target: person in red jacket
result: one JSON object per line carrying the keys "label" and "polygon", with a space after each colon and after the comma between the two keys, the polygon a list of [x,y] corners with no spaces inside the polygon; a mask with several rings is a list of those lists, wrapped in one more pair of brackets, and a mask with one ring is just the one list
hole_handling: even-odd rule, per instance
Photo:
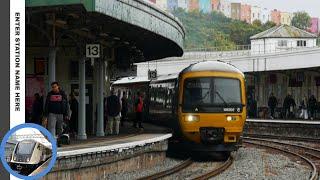
{"label": "person in red jacket", "polygon": [[137,99],[135,103],[135,106],[136,118],[134,122],[133,127],[137,128],[137,123],[139,126],[139,128],[143,128],[142,124],[143,118],[143,94],[139,92],[137,92]]}

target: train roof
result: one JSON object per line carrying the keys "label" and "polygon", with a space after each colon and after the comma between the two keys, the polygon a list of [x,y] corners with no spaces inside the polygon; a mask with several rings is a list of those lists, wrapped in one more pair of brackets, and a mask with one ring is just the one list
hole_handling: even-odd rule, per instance
{"label": "train roof", "polygon": [[132,76],[128,77],[125,77],[118,80],[112,83],[112,85],[120,85],[124,84],[139,83],[143,83],[150,82],[150,80],[148,80],[148,77],[143,77]]}
{"label": "train roof", "polygon": [[175,79],[177,79],[178,78],[178,74],[168,74],[164,75],[161,75],[157,76],[157,79],[151,81],[152,84],[153,82],[156,83],[156,82],[169,81]]}
{"label": "train roof", "polygon": [[17,144],[19,142],[16,140],[10,139],[5,143],[10,144]]}
{"label": "train roof", "polygon": [[232,72],[242,74],[244,77],[243,71],[242,73],[239,69],[232,65],[225,62],[219,61],[202,61],[204,62],[200,62],[193,64],[192,64],[180,72],[183,73],[189,72],[206,71],[215,71],[228,72]]}
{"label": "train roof", "polygon": [[52,149],[52,144],[48,141],[41,141],[38,139],[33,139],[29,138],[31,139],[24,139],[20,141],[19,142],[19,143],[25,141],[31,141],[35,143],[37,143],[37,142],[47,147],[48,148]]}

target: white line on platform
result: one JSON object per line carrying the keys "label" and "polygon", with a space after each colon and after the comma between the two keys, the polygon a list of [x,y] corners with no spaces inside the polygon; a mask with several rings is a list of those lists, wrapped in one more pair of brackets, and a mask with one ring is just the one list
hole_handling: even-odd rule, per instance
{"label": "white line on platform", "polygon": [[263,119],[247,119],[246,121],[250,122],[254,122],[269,123],[277,123],[292,124],[309,124],[320,125],[320,121],[316,121],[304,120],[306,121],[302,120],[279,120]]}
{"label": "white line on platform", "polygon": [[[99,152],[104,151],[118,150],[121,151],[122,149],[126,149],[131,148],[138,146],[143,146],[143,145],[157,142],[162,141],[171,137],[172,137],[172,134],[165,134],[163,135],[159,135],[155,137],[148,139],[147,139],[136,141],[125,143],[111,145],[107,145],[99,147],[84,148],[75,150],[63,151],[57,153],[57,157],[70,156],[78,155],[83,154]],[[123,141],[123,139],[120,140]]]}

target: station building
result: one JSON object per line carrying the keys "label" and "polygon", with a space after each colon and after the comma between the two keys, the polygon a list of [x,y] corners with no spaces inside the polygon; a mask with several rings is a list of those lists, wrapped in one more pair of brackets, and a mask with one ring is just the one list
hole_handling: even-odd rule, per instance
{"label": "station building", "polygon": [[273,53],[282,51],[286,51],[294,49],[303,48],[309,48],[316,47],[317,36],[316,35],[303,30],[297,28],[293,26],[286,25],[276,26],[267,30],[250,37],[251,41],[251,54],[262,54]]}
{"label": "station building", "polygon": [[[112,0],[57,0],[53,1],[33,0],[26,0],[26,114],[30,113],[34,94],[39,93],[45,100],[47,92],[51,90],[50,83],[57,80],[61,87],[68,95],[73,91],[79,103],[78,139],[86,139],[88,135],[104,136],[103,105],[103,98],[109,94],[110,88],[110,80],[118,71],[131,72],[134,67],[133,63],[142,62],[173,56],[181,56],[183,52],[183,43],[185,31],[179,20],[172,15],[143,0],[122,1]],[[98,57],[87,56],[97,50],[92,47],[99,49]]]}

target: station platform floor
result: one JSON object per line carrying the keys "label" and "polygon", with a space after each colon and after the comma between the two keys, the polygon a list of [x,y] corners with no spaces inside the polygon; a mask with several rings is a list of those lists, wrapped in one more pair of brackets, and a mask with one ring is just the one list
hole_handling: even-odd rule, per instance
{"label": "station platform floor", "polygon": [[289,120],[283,119],[252,119],[250,118],[245,121],[250,122],[255,122],[260,123],[258,122],[265,123],[275,123],[292,124],[305,124],[316,125],[320,125],[320,120],[306,120],[298,119],[294,120],[290,119],[291,120],[287,119]]}
{"label": "station platform floor", "polygon": [[168,139],[172,136],[168,129],[146,123],[143,123],[144,129],[136,128],[132,127],[132,122],[125,122],[123,127],[120,126],[120,135],[109,135],[101,137],[89,137],[85,140],[79,140],[71,139],[71,143],[68,145],[64,145],[58,148],[57,159],[65,156],[75,156],[79,155],[104,151],[109,151],[125,149],[131,148],[137,146],[142,146],[146,144],[153,143]]}

